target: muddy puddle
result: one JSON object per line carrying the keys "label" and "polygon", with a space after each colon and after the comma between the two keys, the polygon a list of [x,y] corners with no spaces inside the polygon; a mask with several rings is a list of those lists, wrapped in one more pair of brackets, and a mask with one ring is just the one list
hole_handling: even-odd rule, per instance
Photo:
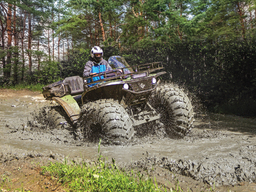
{"label": "muddy puddle", "polygon": [[[226,185],[230,186],[240,184],[244,182],[252,183],[256,182],[256,118],[245,118],[234,116],[214,114],[201,114],[196,116],[195,127],[184,139],[173,139],[148,135],[144,137],[134,138],[132,142],[125,146],[100,146],[101,155],[110,160],[114,158],[118,164],[132,168],[139,167],[150,170],[153,167],[159,167],[172,173],[188,177],[196,181],[207,184],[218,186],[222,186]],[[71,129],[58,130],[54,129],[43,129],[41,130],[37,127],[31,127],[28,123],[31,119],[31,113],[40,109],[46,105],[53,105],[49,101],[45,101],[39,93],[30,94],[29,96],[24,93],[20,93],[16,95],[8,95],[6,92],[7,97],[0,96],[0,162],[15,159],[21,159],[28,156],[47,156],[57,159],[62,159],[68,157],[78,161],[84,158],[94,160],[98,158],[98,145],[96,144],[77,141],[72,133]]]}

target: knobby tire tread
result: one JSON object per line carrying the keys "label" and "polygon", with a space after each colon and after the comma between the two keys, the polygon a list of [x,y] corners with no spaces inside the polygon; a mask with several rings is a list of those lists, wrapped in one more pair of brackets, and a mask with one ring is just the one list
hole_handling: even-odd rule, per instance
{"label": "knobby tire tread", "polygon": [[161,110],[158,110],[167,115],[163,122],[165,125],[166,133],[171,136],[176,135],[174,136],[184,137],[193,127],[194,118],[193,107],[187,95],[180,89],[171,84],[164,84],[166,85],[162,85],[158,86],[152,97],[153,98],[151,102],[153,107],[159,108],[160,105]]}
{"label": "knobby tire tread", "polygon": [[92,125],[98,125],[101,127],[102,131],[99,136],[102,140],[103,143],[112,144],[124,144],[128,142],[134,135],[134,131],[133,124],[129,116],[123,107],[116,101],[112,99],[101,99],[96,101],[87,103],[82,107],[80,121],[79,126],[83,136],[88,139],[93,138],[92,131],[91,129]]}

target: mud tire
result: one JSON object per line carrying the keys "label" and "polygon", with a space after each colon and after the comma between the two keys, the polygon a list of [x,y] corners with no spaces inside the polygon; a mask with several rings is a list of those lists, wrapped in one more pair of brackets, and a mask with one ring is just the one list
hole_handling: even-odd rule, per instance
{"label": "mud tire", "polygon": [[157,87],[150,100],[151,105],[156,109],[156,111],[160,113],[161,117],[160,121],[164,124],[166,133],[171,137],[176,136],[181,138],[185,136],[193,127],[194,117],[193,107],[187,95],[180,89],[176,86],[172,84],[166,84],[164,85],[160,85]]}
{"label": "mud tire", "polygon": [[49,119],[49,126],[55,129],[63,129],[71,125],[70,124],[70,123],[66,114],[65,113],[65,112],[61,106],[54,106],[53,108],[52,106],[48,113]]}
{"label": "mud tire", "polygon": [[101,138],[103,143],[108,144],[112,144],[121,145],[126,143],[132,138],[134,134],[134,130],[132,121],[131,121],[130,117],[123,107],[116,101],[112,99],[101,99],[96,101],[85,104],[82,108],[80,120],[78,124],[80,135],[85,138],[93,142],[98,142]]}
{"label": "mud tire", "polygon": [[61,106],[52,106],[48,107],[44,107],[40,110],[38,114],[34,115],[35,120],[40,124],[43,129],[64,129],[68,127],[71,127],[71,123],[68,118],[68,117],[65,112]]}

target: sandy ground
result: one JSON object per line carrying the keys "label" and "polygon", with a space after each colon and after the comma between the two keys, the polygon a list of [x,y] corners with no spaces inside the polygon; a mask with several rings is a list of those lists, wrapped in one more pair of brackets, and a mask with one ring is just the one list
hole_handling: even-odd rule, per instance
{"label": "sandy ground", "polygon": [[[120,167],[136,169],[149,175],[156,178],[158,182],[170,188],[174,188],[178,181],[183,190],[200,191],[206,191],[212,189],[215,191],[256,191],[256,128],[256,119],[233,116],[214,114],[196,114],[195,127],[188,136],[183,139],[171,139],[163,135],[159,136],[151,135],[145,132],[145,136],[135,137],[130,144],[123,146],[101,146],[101,155],[110,160],[114,158]],[[55,105],[49,101],[45,101],[41,93],[28,91],[17,91],[0,89],[0,191],[12,191],[15,189],[21,189],[33,191],[63,191],[64,187],[58,184],[49,177],[42,176],[40,173],[40,166],[46,164],[51,161],[63,161],[65,157],[78,162],[85,160],[94,161],[99,156],[97,144],[93,143],[75,140],[73,129],[69,127],[57,130],[49,126],[38,125],[34,117],[44,106]]]}

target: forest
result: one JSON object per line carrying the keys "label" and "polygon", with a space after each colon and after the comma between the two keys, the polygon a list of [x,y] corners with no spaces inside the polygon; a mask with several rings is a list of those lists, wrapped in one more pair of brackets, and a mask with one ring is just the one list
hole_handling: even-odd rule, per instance
{"label": "forest", "polygon": [[45,85],[59,80],[69,76],[77,75],[82,76],[83,68],[88,58],[92,46],[97,45],[103,47],[105,59],[112,55],[123,55],[130,65],[159,61],[164,64],[167,75],[163,77],[162,81],[171,81],[184,87],[207,108],[211,111],[215,112],[249,116],[256,116],[256,0],[6,0],[0,2],[0,22],[1,26],[0,55],[0,87],[14,86],[20,84],[36,84]]}

